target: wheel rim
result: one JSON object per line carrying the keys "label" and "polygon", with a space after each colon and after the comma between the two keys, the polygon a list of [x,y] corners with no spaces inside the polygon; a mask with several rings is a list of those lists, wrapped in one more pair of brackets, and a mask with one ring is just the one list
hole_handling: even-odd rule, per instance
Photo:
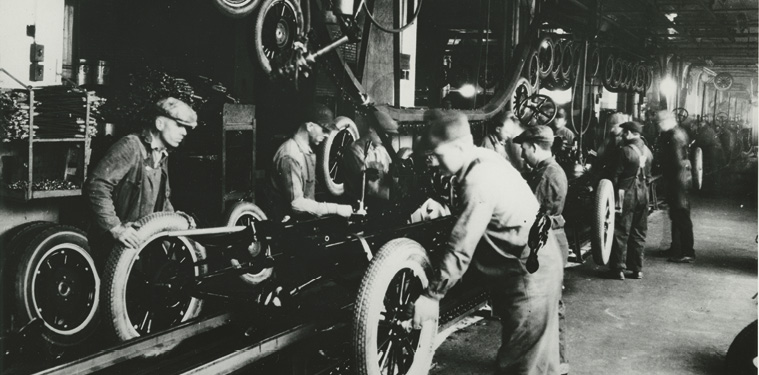
{"label": "wheel rim", "polygon": [[[273,270],[272,268],[265,268],[256,273],[246,273],[239,276],[243,279],[242,280],[252,285],[256,285],[270,277]],[[263,219],[252,212],[242,212],[235,222],[235,226],[249,226],[254,222],[260,221]],[[249,254],[253,257],[257,257],[262,252],[262,244],[259,242],[253,242],[248,248]],[[239,267],[240,263],[235,259],[229,259],[233,267]]]}
{"label": "wheel rim", "polygon": [[246,6],[255,0],[222,0],[222,1],[225,5],[230,7],[233,8],[242,8]]}
{"label": "wheel rim", "polygon": [[340,162],[342,159],[347,146],[356,141],[350,131],[346,128],[339,131],[335,137],[335,139],[329,152],[329,177],[337,184],[344,183],[344,178],[342,168],[340,168]]}
{"label": "wheel rim", "polygon": [[613,237],[612,233],[614,228],[614,210],[611,196],[609,196],[606,201],[605,206],[605,210],[602,230],[603,228],[603,246],[604,260],[608,260],[608,249],[610,248]]}
{"label": "wheel rim", "polygon": [[549,38],[544,38],[540,45],[538,49],[539,65],[540,69],[539,70],[541,77],[545,77],[551,73],[553,65],[554,53],[554,45]]}
{"label": "wheel rim", "polygon": [[540,63],[539,58],[537,54],[533,54],[531,58],[530,57],[530,62],[528,66],[528,75],[530,84],[534,90],[536,90],[539,82],[540,74]]}
{"label": "wheel rim", "polygon": [[132,327],[141,335],[145,335],[171,327],[185,320],[195,309],[198,300],[182,293],[178,289],[180,280],[199,275],[199,270],[194,264],[197,260],[192,245],[185,237],[159,237],[147,242],[140,250],[131,265],[127,282],[125,295],[127,316]]}
{"label": "wheel rim", "polygon": [[512,109],[516,114],[520,109],[520,104],[524,101],[530,96],[530,92],[529,83],[526,79],[520,78],[512,96]]}
{"label": "wheel rim", "polygon": [[35,268],[31,286],[33,307],[38,317],[42,319],[47,328],[60,335],[73,335],[83,330],[93,319],[97,310],[99,285],[100,281],[95,270],[94,262],[88,252],[81,247],[72,243],[64,243],[53,247],[45,253]]}
{"label": "wheel rim", "polygon": [[266,11],[262,31],[262,49],[264,54],[270,61],[277,59],[284,54],[290,55],[298,27],[298,20],[295,9],[289,1],[282,0],[274,2]]}
{"label": "wheel rim", "polygon": [[418,348],[421,330],[411,330],[413,313],[413,303],[421,294],[423,290],[422,281],[416,276],[418,271],[408,268],[403,268],[395,275],[388,286],[383,302],[384,308],[381,312],[377,327],[377,342],[378,364],[381,374],[395,375],[408,373],[412,366],[415,353]]}

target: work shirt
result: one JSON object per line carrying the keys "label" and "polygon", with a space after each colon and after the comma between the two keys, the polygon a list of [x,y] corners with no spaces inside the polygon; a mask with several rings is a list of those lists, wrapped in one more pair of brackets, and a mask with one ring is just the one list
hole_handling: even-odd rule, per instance
{"label": "work shirt", "polygon": [[685,165],[687,158],[686,148],[688,144],[688,139],[686,133],[679,127],[677,126],[672,129],[661,133],[659,138],[662,175],[662,179],[665,183],[665,187],[666,193],[665,198],[670,207],[679,208],[689,208],[689,203],[686,192],[687,188],[687,171]]}
{"label": "work shirt", "polygon": [[651,169],[653,157],[651,152],[642,139],[638,138],[629,143],[620,149],[618,153],[618,158],[612,182],[617,189],[628,189],[632,187],[637,176],[644,183],[651,178]]}
{"label": "work shirt", "polygon": [[563,228],[565,223],[562,213],[565,204],[568,187],[568,181],[564,171],[556,161],[554,157],[550,157],[538,163],[533,171],[530,172],[525,176],[528,184],[533,191],[540,205],[551,218],[553,229]]}
{"label": "work shirt", "polygon": [[279,147],[273,158],[273,172],[270,179],[270,191],[272,198],[272,215],[275,220],[280,220],[286,215],[305,215],[319,216],[337,213],[338,205],[333,203],[323,203],[315,201],[316,171],[316,155],[307,142],[300,143],[294,138],[289,138]]}
{"label": "work shirt", "polygon": [[95,235],[102,234],[123,223],[134,222],[150,213],[164,211],[174,211],[170,201],[170,188],[168,176],[168,153],[165,148],[158,147],[148,131],[140,135],[134,134],[123,137],[112,146],[93,171],[85,186],[85,194],[92,212]]}
{"label": "work shirt", "polygon": [[390,171],[392,160],[388,152],[382,144],[372,140],[370,135],[367,134],[351,144],[349,151],[344,158],[343,161],[346,168],[346,181],[349,192],[360,199],[363,180],[363,171],[369,169],[373,169],[378,172],[378,176],[373,176],[367,175],[366,184],[366,196],[373,197],[389,200],[393,181]]}
{"label": "work shirt", "polygon": [[426,294],[433,299],[441,299],[445,294],[462,276],[472,261],[477,269],[487,276],[497,277],[522,276],[528,274],[524,265],[529,254],[527,243],[530,229],[535,220],[539,207],[537,200],[525,181],[516,169],[494,151],[474,147],[472,160],[466,162],[456,177],[460,186],[461,213],[445,246],[433,254],[433,262],[434,268]]}

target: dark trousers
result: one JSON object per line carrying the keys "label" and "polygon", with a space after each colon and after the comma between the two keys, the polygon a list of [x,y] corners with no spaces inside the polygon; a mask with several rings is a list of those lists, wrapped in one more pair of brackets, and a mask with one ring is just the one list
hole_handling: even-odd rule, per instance
{"label": "dark trousers", "polygon": [[685,256],[690,257],[695,257],[693,229],[690,213],[690,208],[676,208],[670,207],[669,213],[672,224],[671,231],[672,236],[671,251],[670,257],[671,256],[676,258]]}
{"label": "dark trousers", "polygon": [[500,317],[502,328],[502,342],[497,355],[497,364],[496,375],[559,375],[559,315],[558,311],[563,273],[561,254],[554,238],[549,236],[549,241],[540,252],[540,268],[533,274],[526,273],[522,275],[498,276],[492,280],[491,293],[494,313]]}
{"label": "dark trousers", "polygon": [[633,186],[625,191],[622,213],[617,216],[615,221],[614,242],[610,256],[609,268],[615,270],[641,271],[643,264],[644,250],[647,231],[648,205],[647,187],[643,181],[636,181]]}

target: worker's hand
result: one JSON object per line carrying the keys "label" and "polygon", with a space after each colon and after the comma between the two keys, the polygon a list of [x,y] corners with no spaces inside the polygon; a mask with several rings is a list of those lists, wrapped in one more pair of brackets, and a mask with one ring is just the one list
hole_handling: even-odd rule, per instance
{"label": "worker's hand", "polygon": [[123,223],[111,229],[110,231],[114,239],[123,245],[130,248],[136,248],[140,245],[140,241],[133,223]]}
{"label": "worker's hand", "polygon": [[353,213],[353,208],[349,205],[338,205],[337,212],[338,215],[345,218],[350,218]]}
{"label": "worker's hand", "polygon": [[423,295],[421,295],[414,304],[414,311],[412,323],[413,329],[421,329],[424,322],[431,320],[437,320],[439,316],[439,301]]}

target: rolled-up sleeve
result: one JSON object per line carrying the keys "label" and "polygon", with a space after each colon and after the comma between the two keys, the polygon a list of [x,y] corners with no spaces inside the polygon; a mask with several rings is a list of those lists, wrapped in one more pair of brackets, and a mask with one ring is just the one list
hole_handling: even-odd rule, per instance
{"label": "rolled-up sleeve", "polygon": [[281,192],[283,196],[289,199],[292,212],[310,214],[318,217],[329,214],[336,214],[338,211],[338,205],[334,203],[321,203],[311,199],[305,198],[303,185],[303,173],[300,165],[293,157],[285,156],[278,163],[277,168],[279,181],[279,185],[285,190]]}
{"label": "rolled-up sleeve", "polygon": [[488,184],[486,168],[472,171],[468,176],[462,193],[463,209],[453,229],[448,242],[445,246],[433,259],[433,270],[428,288],[425,294],[431,298],[439,300],[443,298],[447,291],[463,276],[470,264],[476,248],[483,236],[492,218],[495,206],[492,197],[498,193],[494,191],[492,184]]}

